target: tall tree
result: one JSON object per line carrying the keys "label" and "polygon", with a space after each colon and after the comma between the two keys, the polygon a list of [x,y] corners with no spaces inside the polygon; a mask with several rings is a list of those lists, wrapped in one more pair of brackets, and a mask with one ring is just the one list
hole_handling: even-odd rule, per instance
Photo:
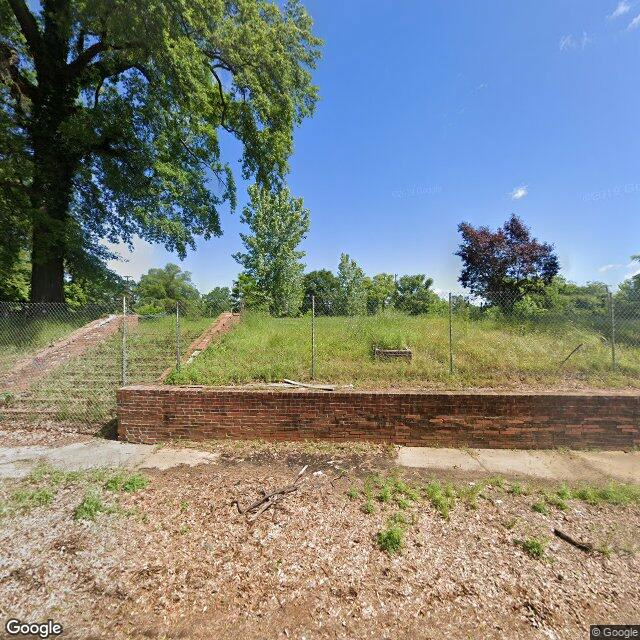
{"label": "tall tree", "polygon": [[382,273],[374,275],[372,278],[366,278],[365,282],[365,286],[367,293],[367,310],[369,314],[375,314],[389,307],[393,304],[393,297],[395,289],[394,275]]}
{"label": "tall tree", "polygon": [[338,268],[337,277],[340,285],[340,289],[338,299],[338,311],[340,315],[354,316],[361,315],[365,315],[367,310],[367,293],[365,283],[365,276],[364,272],[352,258],[347,254],[342,253]]}
{"label": "tall tree", "polygon": [[207,315],[213,317],[218,315],[223,312],[231,311],[232,307],[231,290],[227,287],[216,287],[202,297],[203,309]]}
{"label": "tall tree", "polygon": [[323,315],[328,316],[335,315],[337,311],[336,307],[339,294],[340,284],[337,278],[330,270],[323,269],[310,272],[304,275],[303,281],[304,295],[302,311],[307,312],[311,310],[312,302],[312,295],[315,299],[315,311],[317,315]]}
{"label": "tall tree", "polygon": [[393,298],[394,306],[399,310],[412,315],[423,314],[443,306],[443,302],[431,288],[433,282],[433,278],[428,278],[423,274],[417,274],[415,275],[405,275],[400,277],[396,284],[396,289]]}
{"label": "tall tree", "polygon": [[528,294],[539,291],[553,280],[560,268],[558,259],[551,244],[540,242],[531,236],[530,230],[514,213],[503,226],[494,232],[485,226],[476,228],[465,222],[459,225],[458,230],[462,236],[462,242],[456,254],[462,259],[463,267],[459,282],[473,294],[483,298],[507,311],[512,309],[514,304]]}
{"label": "tall tree", "polygon": [[141,277],[135,291],[135,296],[140,306],[151,307],[174,313],[178,302],[182,311],[188,313],[198,310],[200,295],[197,289],[191,281],[191,272],[183,271],[176,264],[168,264],[163,268],[153,268]]}
{"label": "tall tree", "polygon": [[241,220],[249,227],[251,234],[240,234],[247,252],[234,254],[234,259],[244,268],[244,274],[251,280],[245,280],[262,294],[271,314],[279,316],[298,314],[302,303],[303,295],[302,277],[304,266],[301,261],[305,253],[296,249],[301,241],[305,238],[310,226],[309,210],[303,207],[303,198],[294,198],[286,187],[273,192],[253,184],[249,189],[250,203],[244,208]]}
{"label": "tall tree", "polygon": [[[261,184],[277,186],[286,172],[294,127],[311,114],[318,96],[309,74],[319,55],[320,42],[312,33],[312,20],[297,0],[284,4],[266,0],[175,0],[168,2],[133,0],[41,0],[33,12],[25,0],[0,0],[0,221],[17,217],[0,242],[11,248],[11,242],[31,251],[31,300],[60,301],[64,296],[64,275],[70,264],[90,254],[102,259],[109,255],[99,240],[130,243],[136,235],[184,255],[197,236],[221,235],[219,210],[223,202],[235,207],[235,188],[230,166],[221,155],[220,134],[224,130],[243,144],[243,177],[255,176]],[[18,255],[2,249],[0,261]],[[215,177],[216,191],[207,188],[210,175]]]}

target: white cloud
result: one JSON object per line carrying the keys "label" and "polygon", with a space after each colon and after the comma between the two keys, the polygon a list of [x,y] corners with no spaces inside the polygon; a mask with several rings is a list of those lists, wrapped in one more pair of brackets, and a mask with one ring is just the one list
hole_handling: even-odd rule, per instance
{"label": "white cloud", "polygon": [[601,273],[605,273],[611,270],[624,268],[626,266],[622,264],[608,264],[600,267],[598,270]]}
{"label": "white cloud", "polygon": [[638,14],[629,24],[627,28],[629,30],[634,30],[638,28],[640,28],[640,14]]}
{"label": "white cloud", "polygon": [[614,19],[624,15],[630,11],[631,5],[625,0],[620,0],[617,5],[615,9],[608,17],[610,19]]}
{"label": "white cloud", "polygon": [[159,265],[158,245],[157,247],[139,238],[133,239],[133,248],[131,251],[124,245],[104,242],[108,249],[121,256],[121,260],[116,260],[108,261],[108,267],[117,273],[122,276],[128,276],[134,279],[139,279],[142,274],[146,273],[149,269]]}
{"label": "white cloud", "polygon": [[564,36],[560,39],[559,46],[560,51],[563,51],[577,47],[576,46],[576,42],[573,36],[569,34],[569,35]]}
{"label": "white cloud", "polygon": [[511,200],[519,200],[523,198],[528,195],[528,185],[521,185],[514,188],[510,194]]}
{"label": "white cloud", "polygon": [[559,47],[560,51],[565,51],[569,50],[576,49],[584,50],[588,44],[590,44],[592,41],[585,30],[583,32],[581,37],[577,37],[570,34],[562,37],[559,42]]}

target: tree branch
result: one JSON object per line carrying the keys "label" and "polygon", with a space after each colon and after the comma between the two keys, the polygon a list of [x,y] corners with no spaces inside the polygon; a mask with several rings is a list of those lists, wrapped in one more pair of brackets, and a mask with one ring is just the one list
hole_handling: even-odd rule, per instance
{"label": "tree branch", "polygon": [[29,10],[24,0],[8,0],[8,3],[12,10],[20,26],[22,32],[35,58],[40,57],[40,53],[42,48],[42,35],[36,20],[32,13]]}
{"label": "tree branch", "polygon": [[108,49],[113,49],[109,45],[105,44],[103,40],[101,40],[91,45],[80,53],[72,62],[68,64],[67,69],[72,76],[76,76],[100,53]]}
{"label": "tree branch", "polygon": [[22,106],[23,97],[26,97],[33,101],[37,95],[38,88],[22,75],[18,66],[19,56],[15,50],[5,43],[0,43],[0,81],[9,87],[13,97]]}

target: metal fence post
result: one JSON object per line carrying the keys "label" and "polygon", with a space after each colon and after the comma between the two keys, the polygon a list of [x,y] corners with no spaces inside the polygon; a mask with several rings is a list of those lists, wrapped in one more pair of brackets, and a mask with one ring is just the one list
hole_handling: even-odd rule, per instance
{"label": "metal fence post", "polygon": [[316,358],[315,339],[315,297],[313,294],[311,297],[312,306],[311,323],[311,379],[314,380],[315,378],[315,362]]}
{"label": "metal fence post", "polygon": [[126,294],[122,299],[123,311],[122,338],[121,351],[121,382],[122,386],[126,386],[127,382],[127,307]]}
{"label": "metal fence post", "polygon": [[181,365],[181,354],[180,325],[179,306],[179,302],[176,302],[176,313],[175,317],[176,323],[175,322],[176,338],[176,367],[177,371],[180,371]]}
{"label": "metal fence post", "polygon": [[614,300],[613,296],[611,292],[607,295],[609,296],[610,317],[611,327],[611,346],[612,364],[612,368],[615,369],[616,367],[616,334],[615,315]]}
{"label": "metal fence post", "polygon": [[454,366],[453,363],[453,355],[452,332],[452,295],[450,291],[448,296],[449,316],[449,369],[450,375],[453,375]]}

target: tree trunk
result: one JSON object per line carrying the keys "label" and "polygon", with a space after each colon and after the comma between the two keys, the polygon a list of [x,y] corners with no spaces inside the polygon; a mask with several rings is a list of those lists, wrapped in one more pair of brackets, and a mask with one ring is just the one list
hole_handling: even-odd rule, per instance
{"label": "tree trunk", "polygon": [[34,170],[32,196],[32,248],[31,259],[32,265],[30,298],[32,302],[64,302],[64,275],[69,233],[70,215],[69,211],[73,190],[73,180],[79,159],[66,149],[60,134],[60,127],[73,109],[73,98],[64,82],[59,80],[57,84],[43,86],[43,101],[35,104],[31,132],[34,155]]}
{"label": "tree trunk", "polygon": [[64,244],[60,243],[51,244],[48,240],[48,225],[34,222],[32,250],[31,290],[30,301],[35,302],[64,302],[64,257],[65,251]]}

